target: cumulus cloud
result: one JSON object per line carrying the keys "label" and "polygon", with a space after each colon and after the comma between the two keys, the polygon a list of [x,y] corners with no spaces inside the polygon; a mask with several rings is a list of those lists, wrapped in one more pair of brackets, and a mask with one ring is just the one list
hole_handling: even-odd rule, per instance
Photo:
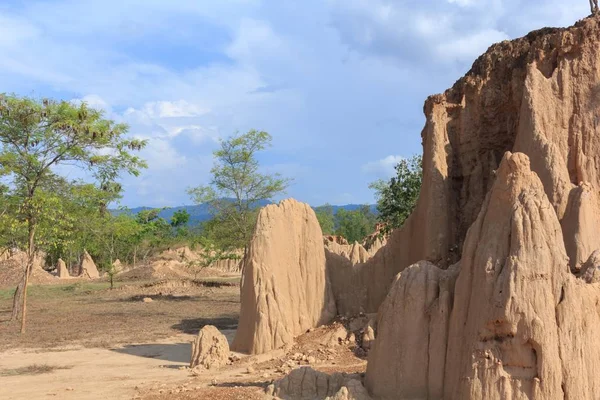
{"label": "cumulus cloud", "polygon": [[5,91],[87,101],[90,106],[103,109],[110,118],[130,124],[130,134],[151,140],[143,155],[152,167],[138,179],[125,178],[125,205],[181,204],[188,201],[184,188],[206,182],[218,139],[254,128],[265,130],[273,135],[273,148],[261,155],[261,163],[267,170],[300,176],[287,194],[309,202],[372,201],[368,183],[374,177],[389,177],[399,156],[379,157],[383,154],[420,152],[423,100],[430,94],[443,91],[468,69],[473,59],[494,42],[521,35],[541,26],[569,24],[588,13],[587,3],[550,0],[542,7],[538,1],[508,0],[425,0],[419,1],[361,0],[305,0],[300,8],[293,2],[265,2],[260,0],[182,1],[140,0],[95,2],[74,0],[30,1],[0,7],[0,77]]}
{"label": "cumulus cloud", "polygon": [[186,117],[190,117],[197,116],[208,113],[210,110],[202,108],[185,100],[181,99],[176,101],[158,101],[146,103],[143,108],[144,112],[151,118],[163,118]]}
{"label": "cumulus cloud", "polygon": [[362,165],[362,169],[363,173],[372,174],[382,178],[391,178],[394,174],[394,168],[404,157],[397,155],[391,155],[375,161],[368,162]]}

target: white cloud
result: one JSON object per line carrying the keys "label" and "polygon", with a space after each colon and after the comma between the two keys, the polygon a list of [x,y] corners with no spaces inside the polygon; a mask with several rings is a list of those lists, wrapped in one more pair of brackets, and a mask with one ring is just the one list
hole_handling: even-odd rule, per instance
{"label": "white cloud", "polygon": [[[98,2],[74,0],[56,0],[51,3],[35,0],[0,8],[0,79],[3,91],[85,99],[91,106],[104,109],[112,119],[129,123],[131,135],[152,139],[143,155],[152,167],[138,179],[127,179],[126,203],[157,205],[158,198],[178,205],[187,200],[185,187],[207,181],[216,139],[253,128],[265,130],[274,136],[273,150],[260,161],[270,171],[301,176],[290,190],[290,195],[327,202],[368,201],[371,195],[367,187],[373,175],[389,177],[400,156],[389,156],[377,161],[381,154],[416,153],[421,148],[419,132],[423,123],[422,102],[428,94],[443,91],[466,71],[475,57],[493,42],[520,35],[541,26],[570,24],[590,11],[584,1],[571,4],[562,0],[550,0],[541,7],[539,1],[507,0],[434,0],[410,1],[374,0],[310,0],[298,7],[294,2],[250,0],[196,1],[135,0]],[[368,140],[369,146],[356,145]]]}
{"label": "white cloud", "polygon": [[388,178],[394,176],[394,168],[404,157],[397,155],[390,155],[386,157],[375,161],[368,162],[362,165],[361,170],[365,173],[376,175],[383,178]]}
{"label": "white cloud", "polygon": [[143,110],[150,118],[163,118],[186,117],[190,117],[202,115],[208,113],[210,110],[202,108],[185,100],[181,99],[176,101],[161,101],[149,102],[144,105]]}
{"label": "white cloud", "polygon": [[462,7],[467,7],[472,6],[478,3],[480,1],[476,0],[447,0],[448,2],[452,4],[456,4]]}
{"label": "white cloud", "polygon": [[507,34],[493,29],[487,29],[466,35],[444,43],[438,46],[436,50],[439,55],[445,58],[450,58],[463,61],[469,61],[486,51],[491,44],[510,39]]}
{"label": "white cloud", "polygon": [[148,140],[148,145],[140,152],[140,156],[148,162],[149,171],[162,170],[170,170],[183,167],[187,162],[187,158],[179,153],[171,144],[169,141],[158,138],[152,138]]}

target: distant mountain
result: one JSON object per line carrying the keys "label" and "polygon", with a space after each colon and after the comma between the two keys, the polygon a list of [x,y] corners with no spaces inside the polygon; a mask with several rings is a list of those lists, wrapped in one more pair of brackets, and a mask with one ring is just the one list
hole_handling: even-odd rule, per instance
{"label": "distant mountain", "polygon": [[[187,211],[190,215],[189,225],[196,225],[212,218],[209,205],[205,203],[206,204],[183,206],[163,208],[158,215],[168,221],[171,219],[175,212],[182,210]],[[353,211],[361,207],[363,205],[355,204],[348,204],[346,205],[332,205],[332,207],[334,214],[340,209],[344,209],[348,211]],[[127,212],[134,215],[142,211],[155,209],[154,207],[141,207],[128,209]],[[260,208],[271,203],[272,202],[266,201],[259,202]],[[118,210],[110,210],[115,215],[119,215],[124,211]],[[371,211],[376,212],[376,205],[370,205]],[[313,207],[314,209],[318,209],[320,207]]]}

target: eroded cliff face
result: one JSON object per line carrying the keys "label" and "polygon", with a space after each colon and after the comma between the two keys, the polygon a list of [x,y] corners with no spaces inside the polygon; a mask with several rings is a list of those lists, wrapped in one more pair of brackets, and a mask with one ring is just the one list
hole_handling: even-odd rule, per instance
{"label": "eroded cliff face", "polygon": [[596,269],[598,262],[596,252],[586,264],[579,280],[570,271],[562,231],[557,215],[536,173],[531,170],[529,158],[525,154],[508,152],[500,166],[495,182],[467,236],[461,261],[447,270],[442,270],[429,262],[420,262],[408,268],[397,276],[379,312],[377,338],[369,357],[366,382],[371,394],[380,399],[556,399],[594,399],[600,388],[600,383],[590,371],[600,366],[600,341],[594,333],[600,331],[600,285],[592,279],[586,279],[587,271]]}
{"label": "eroded cliff face", "polygon": [[[600,330],[599,219],[600,104],[600,17],[591,17],[568,29],[545,29],[516,40],[495,45],[476,61],[471,71],[444,94],[428,98],[425,107],[427,122],[423,133],[424,153],[424,182],[418,206],[408,222],[371,261],[354,266],[356,287],[368,288],[362,304],[353,307],[364,308],[377,307],[380,299],[378,334],[369,358],[366,382],[369,391],[378,399],[596,399],[600,389],[600,382],[592,372],[600,366],[600,343],[595,333]],[[366,282],[367,270],[374,276],[387,277],[402,272],[390,281]]]}
{"label": "eroded cliff face", "polygon": [[422,133],[424,151],[423,164],[424,171],[423,184],[417,207],[404,226],[390,237],[387,244],[365,263],[354,267],[355,292],[367,292],[361,304],[350,304],[352,311],[375,312],[384,299],[396,274],[419,260],[427,260],[444,269],[460,260],[467,231],[477,217],[486,196],[495,180],[495,173],[505,152],[509,151],[525,153],[529,158],[532,170],[539,176],[545,192],[565,234],[564,239],[570,267],[577,271],[594,250],[600,247],[600,235],[591,234],[600,219],[599,203],[600,173],[600,57],[600,18],[588,18],[567,29],[541,29],[522,38],[493,45],[486,53],[477,59],[468,73],[443,94],[432,96],[425,103],[426,124]]}

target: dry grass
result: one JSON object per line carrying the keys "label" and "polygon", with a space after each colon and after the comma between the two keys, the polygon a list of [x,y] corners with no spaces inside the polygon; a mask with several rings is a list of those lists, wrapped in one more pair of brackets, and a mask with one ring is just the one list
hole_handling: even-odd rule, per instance
{"label": "dry grass", "polygon": [[8,376],[31,375],[36,375],[47,374],[52,372],[56,370],[60,370],[71,369],[73,366],[56,366],[44,364],[33,364],[28,366],[12,369],[8,369],[0,370],[0,376]]}
{"label": "dry grass", "polygon": [[[26,334],[19,335],[17,324],[9,322],[12,303],[12,289],[0,290],[0,351],[11,348],[49,348],[70,345],[79,345],[87,347],[110,347],[120,344],[154,341],[181,333],[196,333],[204,324],[212,324],[221,329],[236,329],[239,312],[239,286],[207,287],[203,284],[197,285],[163,284],[153,285],[146,282],[130,283],[115,290],[109,290],[106,282],[80,282],[74,284],[34,286],[30,288],[28,303],[28,322]],[[144,297],[151,297],[154,301],[146,304],[140,300]]]}

